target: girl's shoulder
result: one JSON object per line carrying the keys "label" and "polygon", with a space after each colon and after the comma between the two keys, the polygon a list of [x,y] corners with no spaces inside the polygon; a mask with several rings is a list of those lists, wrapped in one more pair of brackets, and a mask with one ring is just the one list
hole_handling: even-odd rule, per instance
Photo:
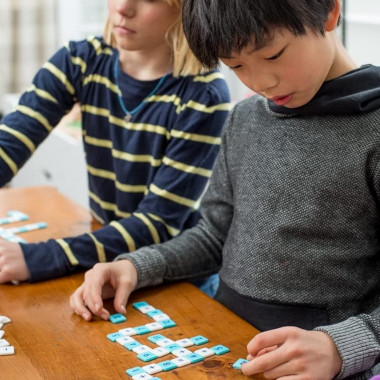
{"label": "girl's shoulder", "polygon": [[217,70],[214,70],[194,75],[175,77],[171,76],[170,80],[172,91],[182,98],[183,102],[191,99],[208,98],[212,98],[216,101],[230,102],[229,90],[225,78],[221,72]]}
{"label": "girl's shoulder", "polygon": [[70,41],[65,44],[66,49],[68,50],[73,57],[79,57],[87,61],[90,59],[97,59],[108,58],[112,56],[114,52],[113,48],[105,43],[103,38],[98,36],[90,36],[85,39],[76,41]]}
{"label": "girl's shoulder", "polygon": [[195,75],[193,75],[186,77],[194,86],[201,87],[214,87],[214,86],[218,87],[223,86],[221,87],[227,86],[225,78],[223,74],[218,70],[213,70],[206,72]]}

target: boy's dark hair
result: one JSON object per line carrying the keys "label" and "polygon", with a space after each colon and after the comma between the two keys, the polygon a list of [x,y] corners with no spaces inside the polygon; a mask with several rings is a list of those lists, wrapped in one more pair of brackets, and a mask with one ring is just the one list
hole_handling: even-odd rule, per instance
{"label": "boy's dark hair", "polygon": [[314,32],[324,34],[324,25],[328,18],[328,13],[335,7],[335,0],[183,0],[183,26],[190,47],[202,64],[209,68],[217,66],[219,57],[229,57],[232,52],[239,53],[244,48],[251,44],[253,48],[260,48],[266,45],[271,40],[273,32],[281,27],[287,29],[296,36],[305,35],[308,27]]}

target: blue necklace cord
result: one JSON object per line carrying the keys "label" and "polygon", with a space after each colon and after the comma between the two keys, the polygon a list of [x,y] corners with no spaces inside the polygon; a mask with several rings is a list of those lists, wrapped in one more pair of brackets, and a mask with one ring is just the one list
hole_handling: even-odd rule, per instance
{"label": "blue necklace cord", "polygon": [[114,71],[115,81],[119,91],[117,95],[118,95],[118,99],[121,107],[124,113],[125,113],[125,117],[124,118],[126,122],[129,122],[134,114],[142,108],[145,104],[146,100],[155,94],[164,81],[168,75],[169,74],[166,74],[162,77],[161,78],[157,84],[153,89],[133,110],[129,111],[126,107],[122,98],[121,93],[120,87],[118,83],[118,77],[119,59],[119,55],[117,55],[114,67]]}

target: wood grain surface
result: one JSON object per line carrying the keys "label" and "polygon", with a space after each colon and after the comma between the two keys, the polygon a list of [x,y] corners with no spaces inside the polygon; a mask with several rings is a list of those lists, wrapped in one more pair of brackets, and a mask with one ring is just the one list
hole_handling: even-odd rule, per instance
{"label": "wood grain surface", "polygon": [[[135,338],[142,343],[154,347],[146,338],[155,333],[160,333],[174,340],[202,335],[208,338],[210,342],[201,346],[191,346],[190,350],[222,344],[230,349],[229,353],[219,356],[208,357],[204,361],[166,372],[155,374],[163,380],[181,379],[185,380],[222,379],[248,379],[238,370],[232,369],[232,364],[239,358],[246,358],[246,344],[258,331],[226,308],[187,282],[174,283],[157,287],[143,289],[132,293],[127,308],[127,321],[120,324],[116,324],[98,319],[88,323],[72,313],[69,306],[69,298],[73,291],[82,283],[83,273],[73,275],[49,281],[31,284],[25,283],[15,286],[10,284],[0,285],[0,315],[9,316],[12,320],[11,324],[4,325],[5,337],[15,348],[15,355],[0,357],[0,379],[5,380],[70,380],[131,379],[125,372],[129,368],[148,364],[137,359],[136,354],[129,351],[117,343],[110,342],[105,336],[122,328],[139,326],[154,321],[132,307],[132,302],[145,301],[166,313],[178,324],[174,327]],[[31,242],[84,233],[100,226],[93,223],[88,211],[70,201],[53,188],[47,187],[0,190],[0,218],[10,209],[17,209],[30,215],[30,222],[44,221],[48,223],[48,229],[25,233],[22,237]],[[150,362],[157,362],[172,358],[171,354]],[[111,301],[106,301],[106,307],[114,313]],[[261,375],[249,379],[263,379]]]}

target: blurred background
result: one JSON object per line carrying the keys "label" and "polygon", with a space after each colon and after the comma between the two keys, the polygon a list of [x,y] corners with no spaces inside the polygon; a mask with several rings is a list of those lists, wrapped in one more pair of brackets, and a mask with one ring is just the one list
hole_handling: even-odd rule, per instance
{"label": "blurred background", "polygon": [[[89,35],[98,35],[102,34],[107,12],[105,0],[0,0],[0,25],[2,37],[0,43],[2,54],[0,58],[0,70],[2,77],[0,84],[0,112],[7,112],[7,94],[18,94],[29,85],[38,68],[66,41],[71,39],[75,40],[84,38]],[[371,63],[380,65],[380,0],[343,0],[343,20],[339,30],[346,47],[358,64]],[[231,89],[233,100],[238,101],[247,94],[248,90],[239,84],[233,73],[223,69]]]}
{"label": "blurred background", "polygon": [[[61,46],[68,40],[76,40],[85,38],[89,35],[102,35],[107,13],[106,0],[0,0],[0,27],[1,33],[0,46],[2,53],[0,57],[0,115],[12,111],[17,104],[20,93],[29,86],[34,75],[42,64]],[[45,143],[39,147],[33,157],[15,177],[9,186],[28,186],[40,184],[51,184],[82,205],[87,206],[87,193],[86,174],[80,138],[80,124],[75,116],[51,134]],[[352,57],[359,64],[371,63],[380,66],[380,0],[343,0],[342,21],[339,28],[339,34]],[[221,67],[230,89],[233,103],[251,95],[250,91],[240,83],[231,70]],[[58,158],[61,151],[64,159]]]}

